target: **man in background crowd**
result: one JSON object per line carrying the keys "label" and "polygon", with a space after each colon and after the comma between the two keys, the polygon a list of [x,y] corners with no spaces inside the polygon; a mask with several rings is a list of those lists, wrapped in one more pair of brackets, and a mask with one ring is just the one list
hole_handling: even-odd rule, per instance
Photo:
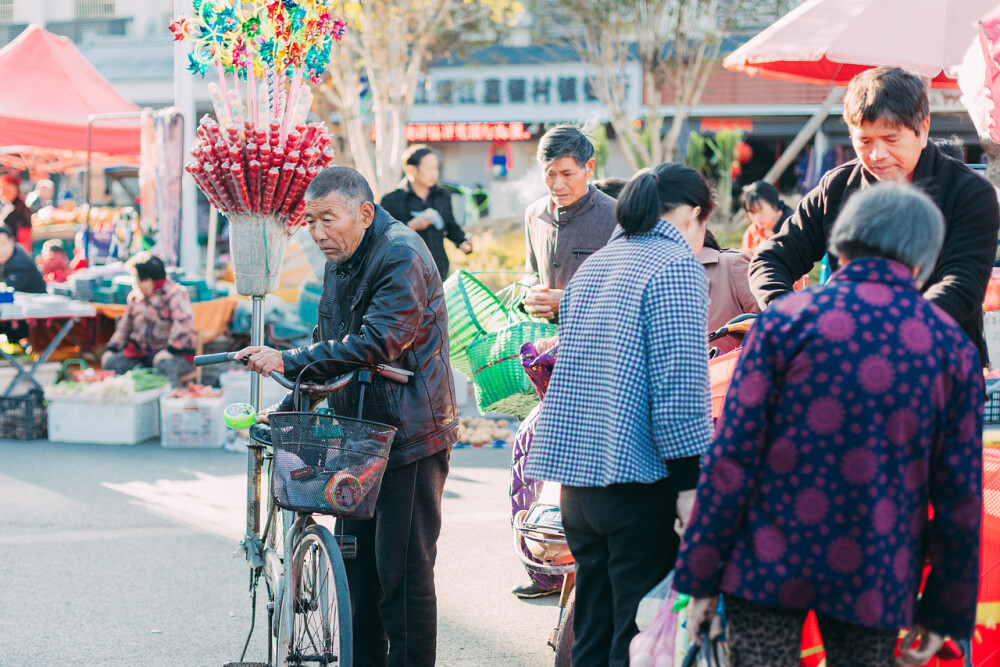
{"label": "man in background crowd", "polygon": [[36,213],[42,208],[55,205],[55,188],[53,182],[47,179],[42,179],[36,182],[34,190],[25,198],[25,203],[32,214]]}
{"label": "man in background crowd", "polygon": [[31,213],[20,196],[20,180],[15,176],[6,173],[0,179],[0,219],[3,225],[9,229],[16,242],[31,254]]}
{"label": "man in background crowd", "polygon": [[440,161],[437,154],[425,145],[417,144],[407,149],[403,156],[405,177],[399,188],[385,195],[379,204],[394,218],[406,224],[422,238],[430,251],[443,281],[447,278],[450,267],[444,244],[445,237],[466,254],[472,253],[472,246],[462,229],[456,221],[452,210],[450,193],[438,184]]}
{"label": "man in background crowd", "polygon": [[523,302],[526,311],[535,316],[557,321],[559,301],[568,282],[584,260],[607,243],[616,225],[615,212],[616,201],[589,183],[595,168],[594,149],[590,139],[575,125],[558,125],[542,135],[537,151],[537,156],[549,194],[528,206],[525,215],[526,245],[526,271],[538,275],[537,284],[531,287]]}

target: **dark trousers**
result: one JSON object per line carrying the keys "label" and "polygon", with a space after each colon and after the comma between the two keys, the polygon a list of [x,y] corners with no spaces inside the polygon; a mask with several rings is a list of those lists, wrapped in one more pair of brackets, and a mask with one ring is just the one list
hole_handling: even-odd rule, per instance
{"label": "dark trousers", "polygon": [[353,611],[354,663],[359,667],[412,667],[436,664],[437,610],[433,570],[437,552],[436,543],[441,529],[441,498],[449,468],[450,448],[408,465],[385,471],[374,517],[369,520],[344,520],[344,533],[357,537],[358,553],[356,558],[345,561]]}
{"label": "dark trousers", "polygon": [[627,667],[629,643],[638,631],[635,620],[639,601],[673,569],[680,541],[674,529],[678,493],[672,480],[668,478],[651,484],[619,484],[606,487],[562,487],[560,503],[563,523],[568,543],[575,560],[576,598],[572,660],[574,667],[604,666]]}
{"label": "dark trousers", "polygon": [[[803,625],[808,611],[776,609],[755,604],[726,593],[724,600],[727,623],[727,637],[731,667],[799,667]],[[892,667],[898,631],[860,627],[831,617],[817,614],[817,620],[826,653],[826,664],[830,667]]]}

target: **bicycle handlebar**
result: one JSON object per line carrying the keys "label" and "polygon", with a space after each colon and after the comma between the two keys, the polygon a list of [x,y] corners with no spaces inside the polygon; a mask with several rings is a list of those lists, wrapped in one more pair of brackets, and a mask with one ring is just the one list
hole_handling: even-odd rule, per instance
{"label": "bicycle handlebar", "polygon": [[[354,380],[360,370],[370,370],[389,380],[403,384],[407,383],[413,373],[407,370],[382,364],[369,366],[365,365],[324,383],[304,382],[299,383],[300,389],[311,394],[324,394],[339,390]],[[236,352],[228,352],[195,356],[194,361],[196,367],[236,361]],[[277,371],[273,371],[269,374],[279,385],[293,391],[296,383]]]}

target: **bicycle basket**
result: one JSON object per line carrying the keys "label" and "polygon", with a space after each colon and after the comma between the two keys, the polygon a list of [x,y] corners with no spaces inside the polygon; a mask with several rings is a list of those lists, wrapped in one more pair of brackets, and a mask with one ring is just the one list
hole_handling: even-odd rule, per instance
{"label": "bicycle basket", "polygon": [[304,412],[272,413],[269,418],[274,457],[271,481],[271,491],[278,506],[288,510],[325,514],[354,519],[368,519],[373,517],[382,479],[386,469],[390,447],[396,431],[394,427],[378,423],[327,414]]}

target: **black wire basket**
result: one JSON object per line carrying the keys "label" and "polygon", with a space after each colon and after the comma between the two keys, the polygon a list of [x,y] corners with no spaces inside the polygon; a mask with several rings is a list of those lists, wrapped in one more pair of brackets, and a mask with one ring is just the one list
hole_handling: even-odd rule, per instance
{"label": "black wire basket", "polygon": [[271,490],[277,505],[282,508],[301,512],[318,513],[353,519],[372,519],[396,428],[384,424],[334,415],[309,412],[272,413],[269,417],[271,441],[274,453],[271,483]]}

